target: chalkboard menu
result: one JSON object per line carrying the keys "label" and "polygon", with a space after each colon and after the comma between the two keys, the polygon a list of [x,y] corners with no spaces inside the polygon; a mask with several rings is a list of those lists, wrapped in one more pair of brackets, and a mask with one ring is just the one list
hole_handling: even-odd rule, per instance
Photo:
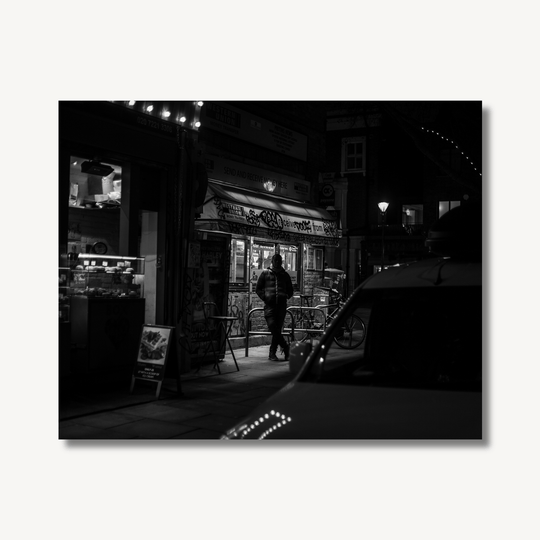
{"label": "chalkboard menu", "polygon": [[136,379],[151,381],[158,383],[156,397],[159,397],[162,382],[164,378],[166,364],[168,357],[170,345],[172,341],[172,335],[173,327],[151,325],[146,323],[142,328],[136,364],[133,371],[130,391],[132,391]]}

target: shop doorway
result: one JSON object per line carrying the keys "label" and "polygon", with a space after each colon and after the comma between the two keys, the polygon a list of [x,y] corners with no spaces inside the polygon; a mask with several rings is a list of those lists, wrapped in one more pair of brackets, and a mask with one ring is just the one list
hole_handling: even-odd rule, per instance
{"label": "shop doorway", "polygon": [[157,294],[157,274],[158,252],[158,212],[143,210],[140,213],[140,241],[139,250],[140,256],[145,258],[145,324],[156,324]]}

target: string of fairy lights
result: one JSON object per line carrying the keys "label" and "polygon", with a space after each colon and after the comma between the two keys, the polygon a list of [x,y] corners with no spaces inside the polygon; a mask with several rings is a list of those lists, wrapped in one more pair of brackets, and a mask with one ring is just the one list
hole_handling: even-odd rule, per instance
{"label": "string of fairy lights", "polygon": [[[254,421],[251,425],[246,427],[242,432],[241,438],[243,438],[254,429],[263,428],[266,421],[270,421],[266,430],[260,434],[259,439],[260,441],[278,429],[284,426],[292,421],[291,417],[286,417],[285,415],[271,409],[270,414],[266,413],[257,420]],[[273,422],[273,425],[269,424]]]}
{"label": "string of fairy lights", "polygon": [[459,145],[450,138],[446,137],[445,135],[440,133],[435,130],[427,129],[424,127],[420,128],[427,133],[430,133],[441,138],[441,139],[449,142],[450,143],[455,145],[455,148],[459,150],[464,157],[469,163],[473,168],[474,170],[478,172],[479,176],[482,176],[482,173],[477,171],[477,168],[474,163],[469,157],[465,155],[465,151],[461,149],[460,145]]}
{"label": "string of fairy lights", "polygon": [[186,125],[189,115],[186,109],[191,105],[195,108],[195,116],[189,124],[189,127],[197,129],[201,127],[201,123],[198,117],[201,109],[204,105],[204,101],[182,102],[177,103],[183,103],[184,111],[178,111],[174,112],[166,102],[144,102],[133,100],[113,102],[131,109],[136,109],[143,113],[182,125]]}

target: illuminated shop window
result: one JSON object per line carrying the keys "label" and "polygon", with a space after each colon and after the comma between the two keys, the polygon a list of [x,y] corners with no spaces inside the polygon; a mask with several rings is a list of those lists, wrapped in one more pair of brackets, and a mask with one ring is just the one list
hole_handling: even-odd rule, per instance
{"label": "illuminated shop window", "polygon": [[271,265],[271,258],[277,251],[277,247],[275,243],[253,242],[251,252],[250,277],[250,282],[256,282],[259,276],[263,270],[269,268]]}
{"label": "illuminated shop window", "polygon": [[76,258],[77,254],[84,253],[93,253],[100,249],[102,254],[114,255],[119,253],[119,242],[120,212],[122,192],[122,167],[117,164],[78,155],[70,157],[70,185],[68,203],[68,253],[70,258]]}
{"label": "illuminated shop window", "polygon": [[322,248],[316,248],[309,246],[304,246],[304,268],[311,270],[323,270],[323,252]]}
{"label": "illuminated shop window", "polygon": [[298,255],[299,253],[297,245],[293,245],[279,244],[279,251],[283,259],[283,267],[289,274],[294,287],[296,288],[298,285]]}
{"label": "illuminated shop window", "polygon": [[423,224],[423,204],[415,204],[411,205],[402,205],[402,226],[407,227],[413,225],[419,225]]}
{"label": "illuminated shop window", "polygon": [[298,250],[297,246],[293,245],[285,245],[281,244],[279,248],[280,249],[280,253],[283,259],[283,266],[286,271],[297,271],[297,262]]}
{"label": "illuminated shop window", "polygon": [[447,212],[452,209],[461,205],[460,201],[439,201],[439,218]]}
{"label": "illuminated shop window", "polygon": [[121,203],[122,181],[122,170],[120,166],[91,159],[82,158],[78,156],[70,156],[70,183],[69,206],[77,208],[92,209],[107,209],[120,207]]}
{"label": "illuminated shop window", "polygon": [[231,239],[231,255],[230,278],[230,282],[235,283],[244,283],[246,274],[245,270],[246,266],[246,244],[245,240],[235,239]]}

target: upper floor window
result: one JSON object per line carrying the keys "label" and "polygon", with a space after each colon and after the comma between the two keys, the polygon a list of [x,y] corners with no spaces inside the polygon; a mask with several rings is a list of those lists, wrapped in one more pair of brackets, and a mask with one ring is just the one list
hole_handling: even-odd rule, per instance
{"label": "upper floor window", "polygon": [[366,169],[366,136],[362,137],[355,137],[342,139],[342,172],[361,172],[365,173]]}
{"label": "upper floor window", "polygon": [[460,201],[439,201],[439,218],[451,209],[455,208],[456,207],[461,205]]}
{"label": "upper floor window", "polygon": [[406,226],[411,225],[419,225],[423,223],[423,204],[417,204],[413,205],[402,205],[402,225]]}
{"label": "upper floor window", "polygon": [[449,167],[455,172],[459,172],[461,169],[461,161],[462,163],[461,150],[453,148],[451,149],[445,149],[441,151],[441,160]]}

